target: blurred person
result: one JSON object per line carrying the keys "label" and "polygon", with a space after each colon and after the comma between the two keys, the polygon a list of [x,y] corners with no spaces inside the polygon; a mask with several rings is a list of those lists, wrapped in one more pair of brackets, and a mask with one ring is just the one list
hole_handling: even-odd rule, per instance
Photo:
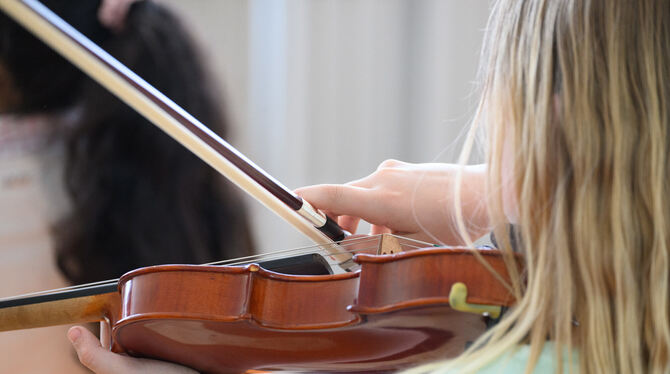
{"label": "blurred person", "polygon": [[[4,281],[0,287],[0,297],[114,278],[137,267],[167,263],[202,263],[251,254],[252,242],[246,211],[234,188],[215,171],[109,93],[5,15],[0,13],[0,268]],[[103,0],[42,0],[46,6],[221,136],[226,137],[227,125],[221,103],[193,41],[176,16],[164,7],[151,1]],[[67,326],[0,333],[0,372],[84,372],[65,336]]]}

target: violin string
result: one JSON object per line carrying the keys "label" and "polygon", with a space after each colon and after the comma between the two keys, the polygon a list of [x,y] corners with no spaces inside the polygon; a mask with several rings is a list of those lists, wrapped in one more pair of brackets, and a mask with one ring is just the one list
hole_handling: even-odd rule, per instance
{"label": "violin string", "polygon": [[0,298],[0,302],[2,302],[30,297],[46,295],[54,294],[64,292],[77,291],[75,290],[90,288],[99,286],[110,285],[116,283],[118,283],[118,279],[107,280],[101,281],[78,285],[60,288],[34,292],[10,297]]}
{"label": "violin string", "polygon": [[[317,250],[323,245],[310,245],[301,247],[264,253],[209,263],[202,265],[228,265],[233,266],[253,262],[253,261],[278,259],[288,254],[295,254],[301,251],[312,250]],[[119,278],[78,285],[34,292],[4,298],[0,298],[0,302],[50,294],[73,291],[116,283],[118,283]],[[367,237],[341,240],[338,244],[350,245],[354,244],[364,243],[377,240],[379,238],[375,237]]]}
{"label": "violin string", "polygon": [[[306,246],[284,250],[270,252],[247,256],[233,259],[223,260],[205,264],[206,265],[224,265],[233,263],[238,264],[244,263],[245,261],[261,259],[265,260],[269,256],[277,254],[290,254],[299,252],[305,250],[315,250],[321,247],[338,245],[340,247],[344,247],[356,244],[366,243],[370,241],[376,241],[379,239],[377,235],[373,237],[366,237],[362,238],[346,239],[333,244],[313,245]],[[350,250],[343,248],[348,253],[358,250]]]}
{"label": "violin string", "polygon": [[[222,265],[231,265],[229,266],[248,264],[254,261],[246,259],[242,261],[227,260],[205,264],[206,265],[213,265],[217,266]],[[283,253],[264,254],[260,259],[264,261],[268,261],[285,258]],[[377,246],[368,246],[366,247],[358,247],[354,249],[347,250],[347,253],[360,252],[373,250],[377,249]],[[313,247],[309,247],[302,250],[295,250],[290,253],[298,255],[303,254],[317,253]],[[256,258],[257,261],[260,258]]]}
{"label": "violin string", "polygon": [[[251,260],[256,260],[260,259],[265,260],[272,258],[276,258],[276,255],[284,254],[305,253],[305,251],[318,251],[318,248],[329,245],[313,245],[279,251],[269,252],[261,254],[213,262],[204,265],[232,265],[248,263]],[[378,241],[378,234],[377,236],[360,238],[348,239],[335,243],[336,246],[343,247],[350,246],[354,244],[363,244],[371,241],[375,242]],[[351,249],[343,248],[346,253],[350,253],[364,250],[360,248]],[[374,249],[375,248],[365,248],[365,250]]]}
{"label": "violin string", "polygon": [[[272,252],[239,258],[214,262],[206,264],[204,265],[240,265],[249,263],[253,260],[261,259],[266,261],[284,258],[281,256],[288,253],[295,254],[304,254],[315,253],[314,251],[318,246],[308,246],[304,247],[281,251]],[[412,239],[402,238],[404,240],[410,240],[420,244],[403,243],[403,246],[413,249],[425,248],[428,246],[432,246],[432,244]],[[372,247],[363,247],[365,248],[358,247],[354,249],[345,249],[345,251],[349,253],[356,252],[360,252],[377,249],[377,245]],[[371,241],[377,241],[376,237],[370,239],[366,237],[365,240],[356,241],[356,244],[362,244]]]}
{"label": "violin string", "polygon": [[[351,252],[356,251],[360,252],[365,251],[374,250],[378,247],[374,246],[369,246],[371,247],[356,248],[355,250],[351,250]],[[263,258],[263,260],[268,261],[285,258],[285,257],[277,255],[278,256],[268,256]],[[241,265],[251,263],[248,261],[241,261],[239,262],[227,263],[224,265],[230,265],[232,266],[237,265]],[[305,254],[316,253],[310,250],[306,250],[303,252],[294,252],[297,254]],[[209,265],[220,265],[216,263],[211,263],[213,264],[206,264]]]}
{"label": "violin string", "polygon": [[[341,247],[348,246],[355,244],[359,244],[366,243],[370,241],[378,241],[382,234],[377,235],[343,240],[333,244],[317,245],[313,245],[278,251],[232,259],[213,262],[205,265],[243,264],[246,261],[253,259],[266,259],[270,256],[277,254],[297,253],[306,249],[311,250],[326,246],[333,246],[337,245]],[[393,235],[391,235],[404,241],[403,246],[416,249],[429,247],[434,245],[432,243],[424,242],[419,240]],[[351,249],[342,248],[349,253],[363,250],[361,248]],[[412,245],[410,242],[417,243]]]}
{"label": "violin string", "polygon": [[[4,298],[0,298],[0,302],[12,300],[45,295],[49,294],[50,295],[63,292],[69,292],[89,288],[113,284],[118,283],[119,278],[109,280],[90,283],[36,292],[30,293]],[[248,259],[244,261],[234,262],[227,260],[205,264],[202,265],[207,266],[221,266],[222,263],[229,266],[234,266],[252,263],[254,259]],[[273,255],[267,254],[262,257],[262,260],[268,261],[285,258],[285,253],[278,253]],[[292,250],[291,254],[302,254],[315,253],[309,251],[315,249],[311,247],[307,247],[303,253]],[[356,251],[364,251],[377,249],[373,246],[371,247],[357,248]],[[250,257],[258,257],[256,256],[247,256]]]}
{"label": "violin string", "polygon": [[[327,245],[312,245],[289,249],[270,252],[203,264],[206,266],[217,266],[226,265],[233,266],[247,264],[260,260],[266,261],[284,258],[283,255],[292,254],[303,254],[316,253],[320,251],[322,247]],[[118,282],[119,278],[54,289],[41,291],[3,298],[0,298],[0,302],[2,302],[30,297],[54,294],[63,292],[67,292],[99,286],[110,285]],[[343,240],[329,245],[343,247],[351,246],[355,244],[367,244],[370,242],[379,242],[381,235],[374,235],[363,237]],[[433,245],[433,244],[414,239],[391,235],[403,241],[402,246],[414,249],[424,248]],[[352,253],[373,250],[377,249],[377,245],[368,247],[358,247],[353,249],[343,248],[346,253]]]}
{"label": "violin string", "polygon": [[[232,266],[246,264],[259,259],[267,260],[282,259],[284,254],[307,253],[315,250],[320,246],[307,246],[255,255],[209,263],[203,265],[228,265]],[[101,281],[79,285],[31,293],[5,298],[1,298],[0,301],[4,301],[35,296],[71,291],[98,286],[107,285],[117,283],[119,279],[113,279],[111,280]],[[339,242],[340,244],[346,242],[346,245],[361,244],[377,240],[378,236],[350,239]],[[399,237],[406,241],[413,241],[422,245],[413,245],[409,243],[403,243],[404,246],[415,249],[422,248],[430,244],[416,240]],[[353,249],[344,249],[348,252],[359,252],[377,249],[373,246]]]}

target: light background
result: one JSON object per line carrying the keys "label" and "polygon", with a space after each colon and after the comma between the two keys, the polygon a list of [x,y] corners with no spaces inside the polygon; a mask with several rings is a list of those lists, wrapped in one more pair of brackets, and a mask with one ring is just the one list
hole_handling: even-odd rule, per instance
{"label": "light background", "polygon": [[[385,159],[392,158],[410,162],[454,162],[477,99],[475,80],[482,38],[489,11],[489,0],[162,0],[178,12],[196,36],[212,69],[218,76],[232,122],[232,134],[228,141],[289,188],[320,183],[342,183],[368,175]],[[248,199],[258,250],[262,252],[310,244],[308,240],[259,204]]]}

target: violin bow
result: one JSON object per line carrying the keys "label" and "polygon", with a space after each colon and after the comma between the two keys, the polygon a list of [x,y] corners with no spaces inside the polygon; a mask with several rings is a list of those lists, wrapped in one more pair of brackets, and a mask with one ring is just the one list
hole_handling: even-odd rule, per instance
{"label": "violin bow", "polygon": [[63,20],[37,0],[0,0],[0,9],[117,97],[243,190],[318,244],[341,264],[351,259],[337,249],[335,242],[345,238],[345,233],[335,222],[284,186],[187,112]]}

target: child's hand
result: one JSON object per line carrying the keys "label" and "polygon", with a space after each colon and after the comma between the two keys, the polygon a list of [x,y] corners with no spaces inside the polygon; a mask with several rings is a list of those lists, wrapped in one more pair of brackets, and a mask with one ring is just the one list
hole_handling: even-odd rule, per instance
{"label": "child's hand", "polygon": [[171,374],[198,374],[194,370],[174,364],[155,360],[134,358],[119,354],[114,353],[102,347],[98,339],[89,331],[82,327],[77,326],[72,328],[68,331],[68,337],[72,343],[78,355],[80,362],[95,373],[100,374],[148,374],[152,373]]}
{"label": "child's hand", "polygon": [[[371,234],[388,233],[398,233],[422,240],[429,241],[438,240],[445,244],[454,245],[462,243],[455,225],[453,207],[453,187],[459,166],[451,164],[411,164],[393,160],[387,160],[381,164],[375,172],[365,178],[342,185],[319,185],[300,188],[295,192],[337,221],[342,228],[352,233],[356,232],[360,218],[372,224]],[[461,190],[463,213],[466,225],[472,237],[476,238],[488,231],[488,219],[484,200],[485,188],[485,165],[465,166],[463,173],[463,180]]]}

